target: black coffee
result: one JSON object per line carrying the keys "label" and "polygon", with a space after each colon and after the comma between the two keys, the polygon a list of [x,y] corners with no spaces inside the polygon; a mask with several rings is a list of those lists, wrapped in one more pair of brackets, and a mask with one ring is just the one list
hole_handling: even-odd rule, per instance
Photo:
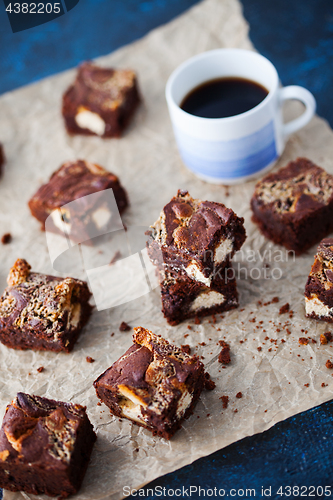
{"label": "black coffee", "polygon": [[180,107],[185,111],[196,116],[208,118],[222,118],[237,115],[246,112],[261,103],[268,93],[267,89],[253,81],[236,77],[229,77],[225,78],[220,78],[208,81],[200,85],[187,94],[181,103]]}

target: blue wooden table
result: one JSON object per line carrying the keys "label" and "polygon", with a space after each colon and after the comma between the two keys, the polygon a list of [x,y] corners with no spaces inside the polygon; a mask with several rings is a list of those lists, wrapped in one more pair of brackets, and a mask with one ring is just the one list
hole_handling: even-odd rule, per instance
{"label": "blue wooden table", "polygon": [[[171,498],[172,492],[167,489],[173,489],[175,496],[185,498],[192,492],[191,498],[203,498],[195,488],[211,489],[215,497],[224,493],[232,498],[250,498],[255,490],[256,498],[328,498],[333,496],[329,489],[333,484],[333,402],[328,402],[318,407],[293,417],[273,427],[267,432],[247,438],[177,471],[153,482],[145,488],[146,498]],[[105,54],[144,35],[151,29],[171,19],[196,3],[196,0],[81,0],[75,8],[63,16],[47,24],[28,30],[13,34],[2,4],[0,6],[0,44],[1,48],[0,65],[0,93],[7,91],[74,66],[84,60]],[[318,114],[326,118],[333,127],[333,0],[273,0],[243,0],[244,14],[250,25],[250,36],[256,48],[275,64],[284,85],[295,84],[303,85],[315,95],[318,106]]]}

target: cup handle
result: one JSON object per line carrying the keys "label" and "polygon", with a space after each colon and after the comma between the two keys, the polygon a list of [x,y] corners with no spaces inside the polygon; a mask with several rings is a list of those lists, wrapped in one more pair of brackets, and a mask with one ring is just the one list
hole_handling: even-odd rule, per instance
{"label": "cup handle", "polygon": [[305,110],[302,115],[295,119],[290,121],[282,126],[282,132],[285,137],[290,135],[305,126],[311,119],[314,116],[316,108],[316,102],[314,96],[306,89],[300,86],[292,85],[294,86],[289,86],[279,89],[279,94],[280,102],[281,106],[283,102],[290,99],[295,99],[301,101],[305,106]]}

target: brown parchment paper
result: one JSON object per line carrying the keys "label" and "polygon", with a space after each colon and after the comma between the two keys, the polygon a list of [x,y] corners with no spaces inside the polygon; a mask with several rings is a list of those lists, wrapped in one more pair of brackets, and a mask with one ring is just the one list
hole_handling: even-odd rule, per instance
{"label": "brown parchment paper", "polygon": [[[15,351],[0,345],[0,413],[2,418],[6,406],[19,391],[86,405],[88,414],[96,429],[98,437],[83,485],[77,497],[83,500],[116,499],[123,497],[123,486],[135,488],[244,437],[267,429],[280,420],[330,399],[333,392],[333,378],[324,363],[333,353],[331,345],[320,346],[319,335],[329,329],[327,325],[305,319],[303,291],[315,249],[296,259],[265,239],[252,223],[249,202],[255,182],[227,188],[202,182],[185,169],[178,155],[168,115],[164,94],[165,81],[176,66],[193,54],[220,47],[253,48],[248,37],[248,28],[237,0],[205,0],[169,24],[155,30],[139,41],[99,60],[102,64],[133,68],[137,71],[144,101],[125,136],[119,140],[102,140],[96,137],[67,137],[60,113],[61,95],[75,76],[72,70],[0,97],[0,137],[4,144],[7,158],[4,175],[0,182],[0,233],[11,232],[14,241],[8,245],[0,245],[0,284],[3,291],[8,270],[17,257],[25,257],[36,271],[53,273],[44,234],[29,213],[27,202],[38,187],[66,160],[80,158],[99,163],[118,175],[129,194],[131,205],[122,219],[127,226],[147,226],[156,220],[161,209],[180,188],[189,190],[191,196],[225,203],[245,218],[248,238],[235,263],[239,268],[240,308],[217,317],[216,325],[207,317],[197,326],[192,320],[175,327],[168,326],[161,313],[158,288],[143,296],[117,307],[95,312],[71,354]],[[201,356],[216,385],[215,391],[203,393],[194,414],[170,442],[154,437],[147,431],[126,421],[112,417],[105,406],[98,406],[92,382],[131,345],[131,332],[120,333],[119,326],[123,319],[133,326],[143,325],[177,344],[188,344]],[[291,137],[277,167],[300,155],[307,156],[333,174],[333,133],[325,121],[316,116],[307,127]],[[220,350],[217,341],[223,337],[231,346],[231,364],[225,369],[216,361]],[[33,498],[27,494],[5,492],[4,499]],[[294,314],[279,315],[279,307],[288,302]],[[290,103],[286,107],[286,116],[291,118],[300,110]],[[72,270],[72,276],[86,278],[79,262]],[[316,342],[300,346],[298,337],[312,337]],[[229,396],[229,408],[222,409],[221,395]],[[267,305],[257,304],[270,302],[277,295],[281,302]],[[85,356],[92,356],[96,361],[89,365]],[[239,391],[244,395],[240,400],[235,397]],[[45,366],[42,373],[37,372],[38,366]]]}

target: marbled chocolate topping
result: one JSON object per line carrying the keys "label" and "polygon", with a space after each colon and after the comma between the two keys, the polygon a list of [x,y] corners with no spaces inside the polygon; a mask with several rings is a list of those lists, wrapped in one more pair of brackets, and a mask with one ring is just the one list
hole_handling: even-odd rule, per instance
{"label": "marbled chocolate topping", "polygon": [[18,459],[28,463],[54,464],[55,460],[69,464],[74,447],[77,429],[81,420],[85,417],[85,408],[79,405],[55,401],[22,393],[18,393],[16,398],[7,407],[0,434],[0,452],[3,458],[6,454],[5,461]]}
{"label": "marbled chocolate topping", "polygon": [[7,279],[8,285],[0,299],[0,334],[6,330],[11,331],[14,338],[16,331],[24,331],[37,339],[43,338],[55,343],[64,331],[70,331],[78,328],[83,314],[82,308],[84,304],[90,313],[90,307],[87,303],[91,295],[85,282],[72,278],[62,278],[31,272],[31,266],[23,259],[18,259],[10,271]]}
{"label": "marbled chocolate topping", "polygon": [[[54,210],[61,207],[74,200],[82,198],[88,195],[112,188],[114,192],[120,214],[121,214],[128,204],[126,192],[122,187],[117,177],[100,166],[87,161],[78,160],[65,163],[56,171],[52,175],[48,183],[41,186],[29,202],[29,206],[32,213],[39,221],[44,222],[50,213]],[[86,213],[90,211],[94,206],[85,206]],[[87,199],[86,203],[93,203],[92,199]]]}
{"label": "marbled chocolate topping", "polygon": [[[207,250],[214,247],[217,242],[216,236],[230,231],[232,222],[242,225],[243,219],[237,217],[233,211],[222,204],[194,199],[189,195],[187,191],[178,191],[177,196],[172,199],[164,208],[158,220],[152,227],[153,231],[152,235],[154,239],[159,241],[161,245],[174,246],[190,253],[202,254]],[[243,230],[243,239],[242,244],[245,239],[245,231]],[[235,250],[239,249],[240,245]]]}
{"label": "marbled chocolate topping", "polygon": [[333,265],[333,238],[324,238],[320,243],[317,250],[317,254],[324,260],[331,262],[331,265]]}
{"label": "marbled chocolate topping", "polygon": [[77,100],[83,106],[87,106],[88,110],[96,107],[106,111],[115,109],[123,104],[128,89],[132,88],[135,82],[136,76],[132,70],[127,70],[108,68],[103,68],[95,65],[89,62],[86,62],[80,65],[75,82],[71,89],[74,94],[73,99]]}
{"label": "marbled chocolate topping", "polygon": [[322,240],[317,249],[317,253],[309,275],[309,281],[313,281],[319,285],[320,284],[323,289],[328,290],[333,289],[333,238],[326,238]]}
{"label": "marbled chocolate topping", "polygon": [[170,344],[163,338],[141,327],[136,327],[134,331],[133,338],[134,343],[118,361],[95,381],[94,385],[96,389],[102,387],[117,393],[121,400],[121,394],[125,387],[146,408],[160,413],[167,409],[172,400],[178,401],[183,392],[193,390],[191,376],[194,372],[203,371],[203,365],[196,356],[189,356],[179,348]]}
{"label": "marbled chocolate topping", "polygon": [[256,186],[253,198],[261,205],[270,205],[272,210],[279,214],[290,213],[304,213],[313,211],[327,204],[331,199],[333,195],[333,176],[307,159],[303,158],[299,158],[275,173],[268,175],[258,182]]}

